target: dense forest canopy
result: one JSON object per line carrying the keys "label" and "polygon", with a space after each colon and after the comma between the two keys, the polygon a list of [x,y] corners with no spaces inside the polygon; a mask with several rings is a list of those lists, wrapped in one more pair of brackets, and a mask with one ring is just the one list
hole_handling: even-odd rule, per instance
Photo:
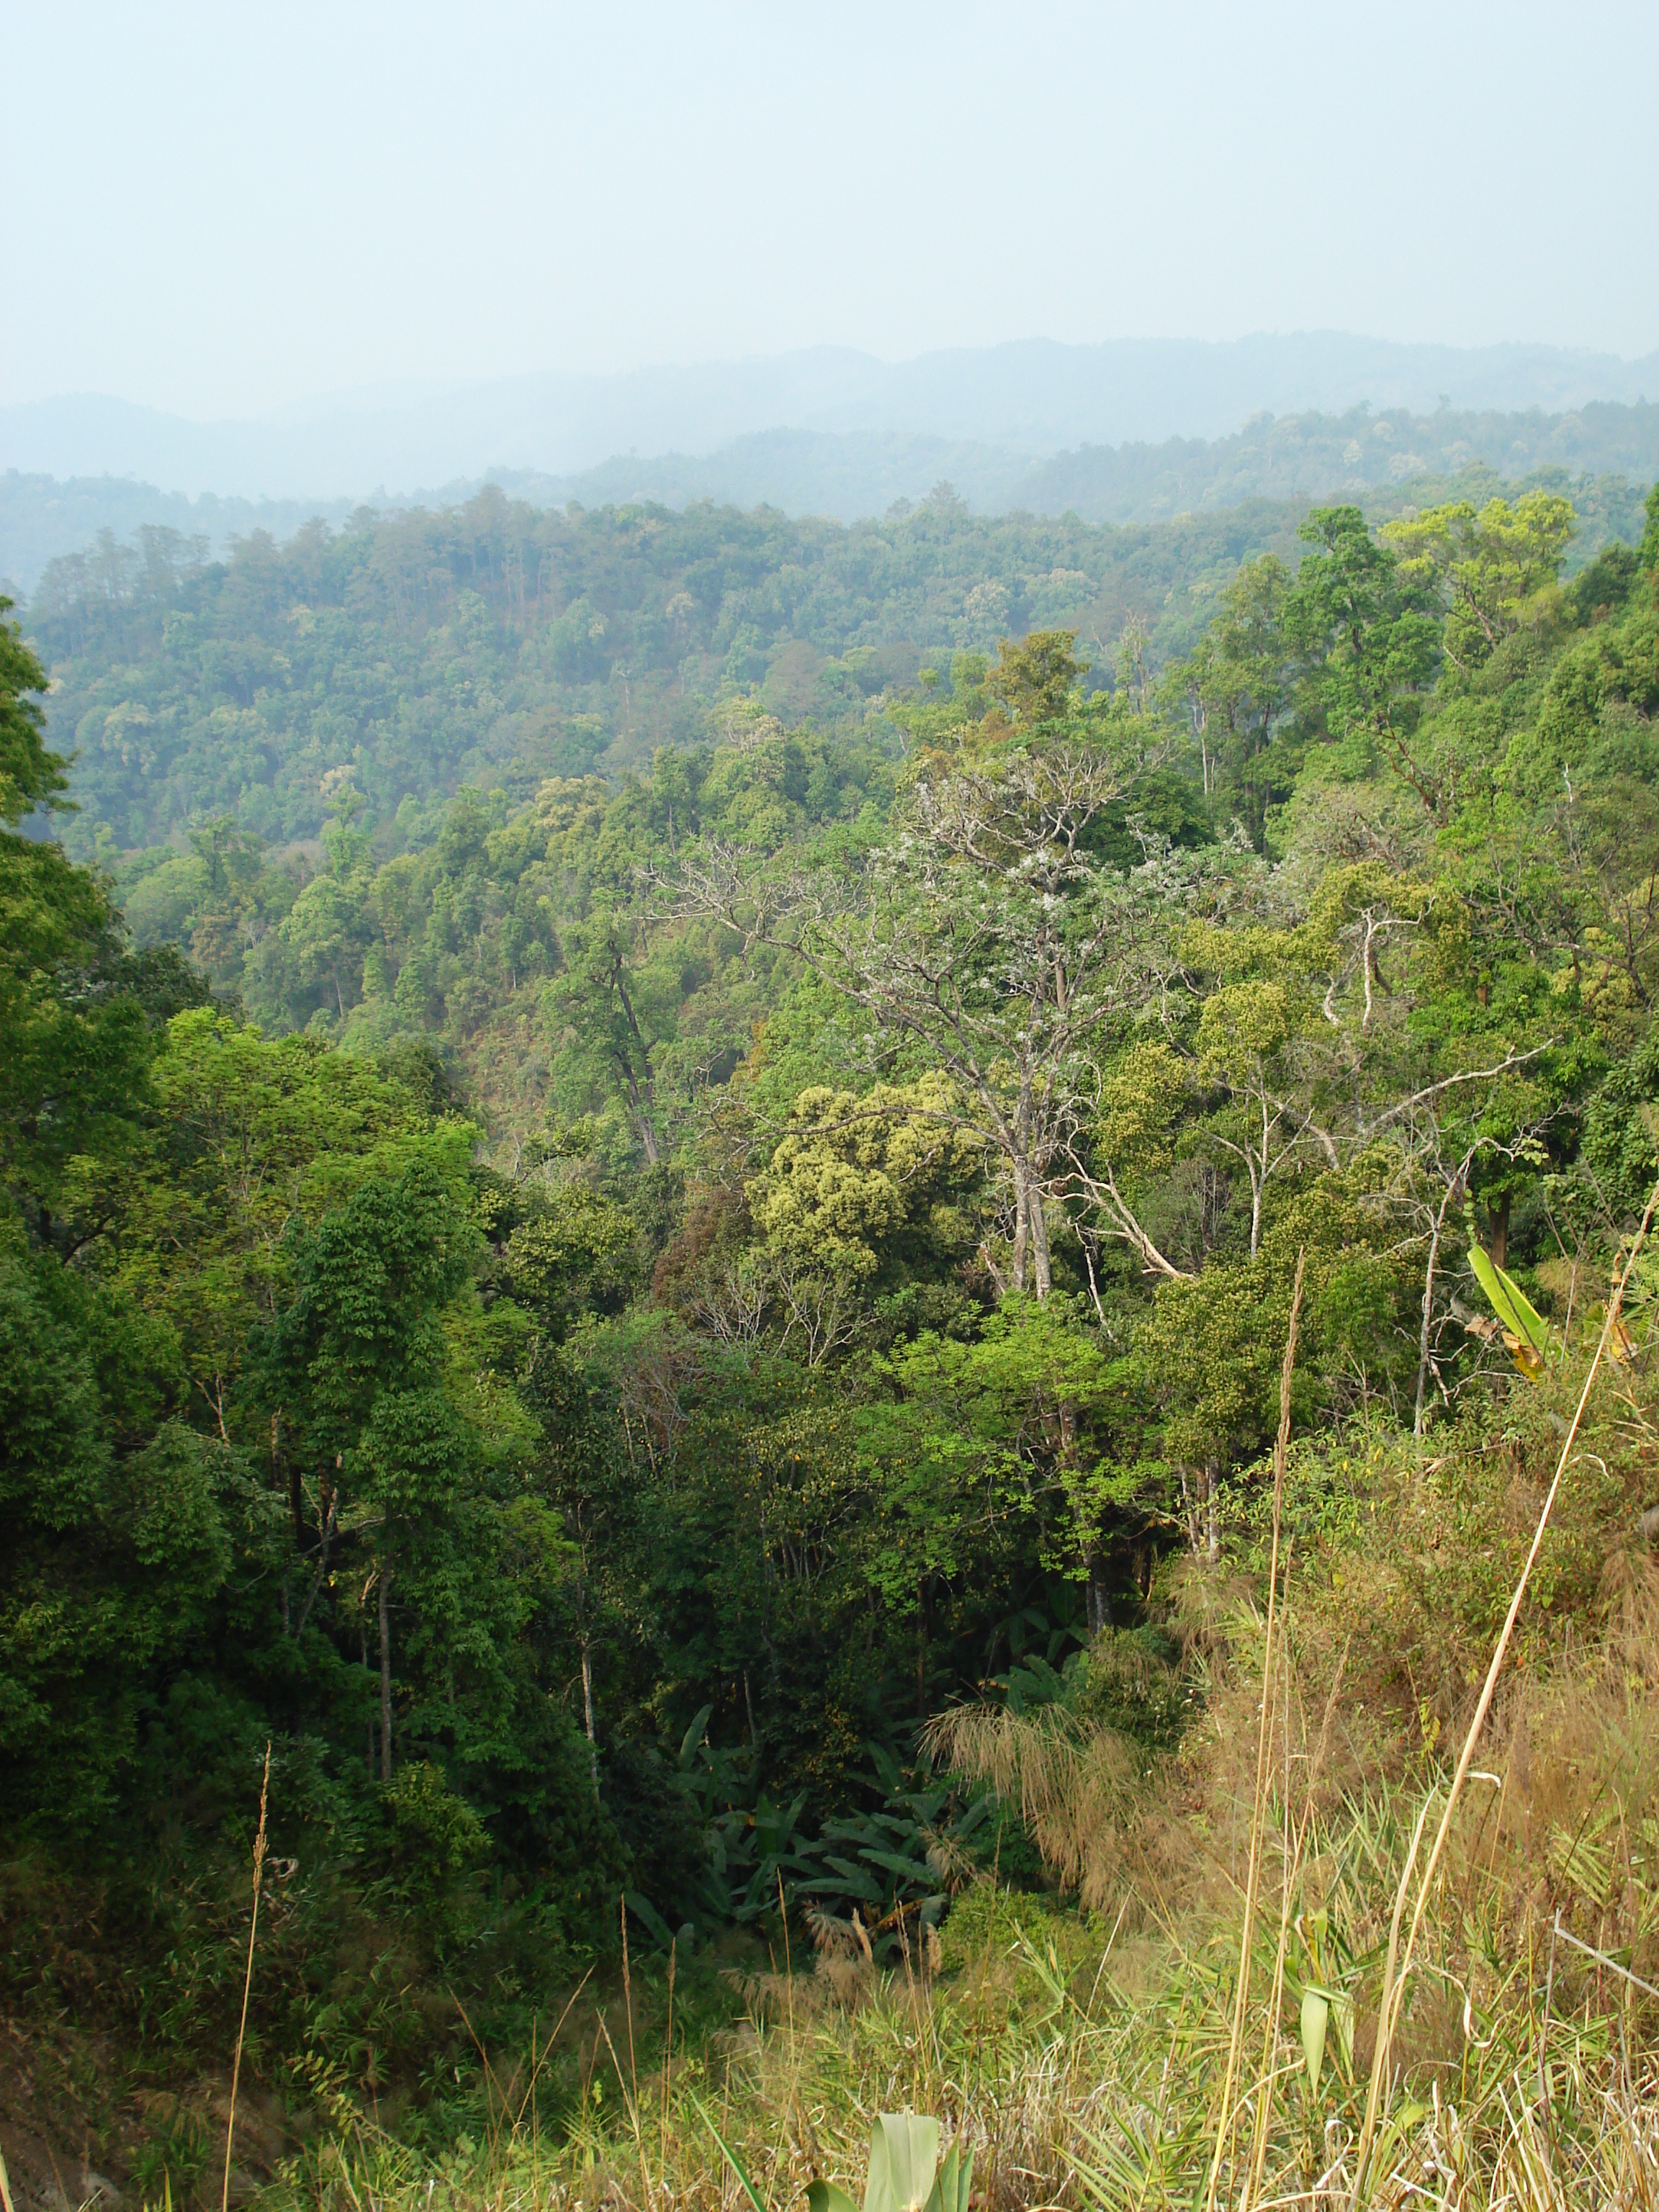
{"label": "dense forest canopy", "polygon": [[[1152,1756],[1177,1738],[1192,1695],[1164,1601],[1172,1562],[1215,1560],[1259,1495],[1293,1280],[1306,1267],[1295,1407],[1321,1511],[1346,1511],[1351,1454],[1435,1435],[1526,1387],[1468,1268],[1480,1248],[1564,1340],[1578,1328],[1653,1180],[1659,1079],[1659,490],[1637,548],[1610,537],[1577,564],[1571,501],[1483,489],[1371,525],[1356,507],[1243,511],[1139,532],[968,517],[950,501],[855,531],[702,509],[540,514],[489,495],[453,515],[372,518],[208,565],[163,535],[55,573],[4,647],[0,1493],[13,1539],[0,1565],[0,1759],[8,1837],[106,1883],[113,1922],[178,1960],[169,2033],[206,2033],[224,2011],[221,1955],[185,1930],[245,1826],[262,1746],[272,1742],[275,1848],[295,1864],[269,1988],[270,2064],[303,2043],[356,2081],[417,2075],[450,2025],[381,2011],[366,1949],[514,2018],[575,1955],[605,1951],[624,1893],[636,1941],[702,1942],[776,1911],[861,1911],[894,1940],[944,1909],[950,1865],[1036,1866],[1014,1808],[927,1765],[917,1729],[954,1699],[1072,1700]],[[64,799],[56,746],[76,749],[70,849],[118,855],[132,942],[103,878],[16,825]],[[1498,1569],[1424,1597],[1479,1639],[1507,1589]],[[1416,1704],[1443,1691],[1406,1599],[1388,1628]],[[1584,1547],[1559,1555],[1542,1613],[1576,1604],[1596,1564]],[[1585,1512],[1631,1515],[1643,1475],[1614,1455]]]}
{"label": "dense forest canopy", "polygon": [[[594,465],[559,477],[526,467],[490,470],[488,479],[511,498],[539,506],[728,505],[856,520],[903,513],[944,478],[979,513],[1079,516],[1086,522],[1146,523],[1261,499],[1310,501],[1358,497],[1376,514],[1401,499],[1420,505],[1444,497],[1449,480],[1480,465],[1520,486],[1551,470],[1574,483],[1580,511],[1606,504],[1619,510],[1618,534],[1637,511],[1628,487],[1659,475],[1659,404],[1591,401],[1565,413],[1443,405],[1429,415],[1395,404],[1333,412],[1255,413],[1232,435],[1081,446],[1038,457],[979,439],[964,428],[951,437],[885,430],[768,429],[738,437],[714,450],[659,452],[643,441]],[[129,476],[53,476],[11,468],[0,474],[0,587],[33,592],[52,560],[84,550],[106,528],[125,540],[146,524],[209,538],[215,552],[261,528],[283,539],[318,515],[343,525],[358,500],[252,499],[166,492]],[[403,508],[459,505],[477,494],[487,479],[475,477],[377,502]],[[517,449],[510,435],[489,443],[497,454]]]}
{"label": "dense forest canopy", "polygon": [[[1091,685],[1111,684],[1126,629],[1154,666],[1190,649],[1241,563],[1268,550],[1294,566],[1299,507],[1257,500],[1156,524],[1117,527],[974,514],[943,484],[919,510],[878,523],[844,526],[708,507],[549,510],[508,500],[493,486],[456,509],[358,515],[340,532],[316,521],[281,545],[258,531],[215,562],[204,542],[159,526],[52,563],[28,610],[27,631],[53,673],[48,714],[55,743],[75,756],[77,813],[59,827],[76,858],[161,847],[221,815],[271,844],[316,839],[335,787],[349,780],[366,799],[381,849],[430,842],[443,800],[467,784],[526,799],[546,775],[643,770],[659,744],[693,744],[719,728],[719,708],[752,696],[787,726],[896,738],[885,706],[960,652],[994,652],[1000,637],[1047,627],[1075,627]],[[1617,477],[1576,483],[1555,470],[1532,485],[1577,501],[1569,567],[1641,532],[1639,496]],[[1383,513],[1518,491],[1474,465],[1451,485],[1409,484],[1383,502]]]}
{"label": "dense forest canopy", "polygon": [[956,651],[994,651],[1000,635],[1069,621],[1112,637],[1132,610],[1170,645],[1196,635],[1206,596],[1249,553],[1294,546],[1294,519],[1285,511],[1249,508],[1183,526],[1112,533],[1072,524],[972,518],[949,491],[902,522],[854,527],[710,508],[538,511],[488,489],[466,507],[434,514],[364,515],[342,533],[312,527],[280,547],[256,534],[222,564],[165,531],[53,565],[29,609],[28,631],[53,668],[52,732],[74,750],[83,817],[67,830],[72,844],[106,825],[119,847],[158,845],[204,814],[225,813],[268,841],[316,836],[325,815],[328,777],[354,781],[379,818],[407,802],[412,819],[465,782],[527,796],[545,776],[647,767],[656,746],[702,740],[717,702],[750,692],[781,720],[853,726]]}

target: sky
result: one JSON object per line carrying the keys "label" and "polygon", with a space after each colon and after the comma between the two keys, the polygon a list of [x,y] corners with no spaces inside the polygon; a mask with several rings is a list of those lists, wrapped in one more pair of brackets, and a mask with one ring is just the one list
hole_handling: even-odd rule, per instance
{"label": "sky", "polygon": [[1659,238],[1650,165],[1651,88],[1659,82],[1659,6],[1652,0],[1402,4],[978,4],[592,5],[359,0],[9,3],[4,35],[8,119],[0,138],[0,404],[96,391],[203,419],[290,414],[349,392],[380,398],[545,370],[607,371],[849,345],[888,359],[1018,337],[1199,337],[1323,328],[1466,345],[1524,338],[1638,356],[1659,348]]}

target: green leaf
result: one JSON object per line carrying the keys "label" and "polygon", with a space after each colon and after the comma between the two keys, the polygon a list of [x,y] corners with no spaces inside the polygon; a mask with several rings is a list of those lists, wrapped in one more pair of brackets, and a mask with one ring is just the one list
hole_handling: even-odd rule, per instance
{"label": "green leaf", "polygon": [[[879,1900],[883,1890],[868,1870],[854,1862],[836,1856],[827,1856],[827,1863],[844,1879],[841,1885],[834,1885],[838,1890],[873,1901]],[[832,1886],[826,1882],[822,1885],[827,1888]]]}
{"label": "green leaf", "polygon": [[691,2101],[739,2182],[754,2212],[767,2212],[767,2209],[752,2185],[740,2161],[723,2137],[712,2116],[697,2096],[692,2092]]}
{"label": "green leaf", "polygon": [[931,1878],[931,1870],[921,1858],[908,1856],[881,1850],[866,1848],[860,1855],[864,1860],[907,1879],[925,1881]]}
{"label": "green leaf", "polygon": [[836,2185],[818,2179],[808,2185],[806,2193],[810,2212],[858,2212],[858,2209],[851,2197]]}
{"label": "green leaf", "polygon": [[1330,2005],[1325,1992],[1309,1986],[1303,1995],[1300,2020],[1301,2038],[1311,2094],[1317,2095],[1322,2067]]}
{"label": "green leaf", "polygon": [[921,2212],[929,2201],[937,2164],[940,2128],[937,2118],[906,2113],[880,2115],[872,2137],[872,2151],[864,2212]]}
{"label": "green leaf", "polygon": [[1478,1245],[1470,1247],[1469,1262],[1502,1326],[1540,1358],[1547,1352],[1550,1339],[1548,1328],[1510,1277],[1495,1264]]}
{"label": "green leaf", "polygon": [[624,1900],[628,1908],[638,1918],[647,1932],[664,1950],[670,1949],[672,1941],[672,1935],[665,1923],[647,1898],[637,1891],[624,1892]]}
{"label": "green leaf", "polygon": [[[1157,2174],[1152,2164],[1138,2160],[1117,2142],[1081,2130],[1082,2137],[1097,2159],[1098,2165],[1087,2165],[1073,2153],[1069,2154],[1070,2165],[1099,2205],[1133,2207],[1136,2212],[1147,2203],[1148,2191]],[[1126,2133],[1127,2142],[1134,2142],[1133,2135]]]}
{"label": "green leaf", "polygon": [[712,1704],[706,1704],[699,1711],[686,1731],[679,1752],[678,1765],[683,1771],[690,1768],[714,1709]]}
{"label": "green leaf", "polygon": [[972,2177],[973,2154],[971,2149],[963,2157],[958,2146],[953,2145],[944,2161],[928,2203],[928,2212],[969,2212]]}
{"label": "green leaf", "polygon": [[1409,2100],[1387,2118],[1378,2133],[1376,2148],[1372,2155],[1372,2173],[1387,2173],[1392,2160],[1395,2149],[1428,2115],[1430,2107],[1418,2101]]}

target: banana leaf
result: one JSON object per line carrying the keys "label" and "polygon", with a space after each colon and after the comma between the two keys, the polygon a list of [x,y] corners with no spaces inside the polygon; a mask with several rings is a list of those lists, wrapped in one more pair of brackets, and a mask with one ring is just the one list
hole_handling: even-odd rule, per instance
{"label": "banana leaf", "polygon": [[1478,1246],[1470,1247],[1469,1262],[1503,1329],[1505,1344],[1520,1370],[1534,1380],[1540,1373],[1551,1343],[1549,1328],[1511,1278]]}

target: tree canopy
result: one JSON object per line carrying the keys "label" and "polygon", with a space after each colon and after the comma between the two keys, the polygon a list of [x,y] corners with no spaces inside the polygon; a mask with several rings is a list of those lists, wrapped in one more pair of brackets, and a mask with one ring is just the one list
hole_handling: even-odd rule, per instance
{"label": "tree canopy", "polygon": [[[499,501],[192,565],[163,544],[100,611],[61,590],[30,616],[56,681],[9,623],[0,633],[0,729],[9,823],[73,792],[82,849],[173,834],[101,875],[43,837],[0,832],[0,1763],[7,1834],[136,1898],[158,1867],[203,1882],[241,1836],[259,1753],[271,1743],[275,1848],[308,1871],[291,1896],[331,1994],[293,1984],[288,2026],[361,2071],[374,2008],[370,1937],[507,2008],[628,1923],[637,1942],[706,1943],[765,1916],[859,1908],[878,1931],[932,1919],[986,1809],[927,1768],[918,1729],[956,1698],[1038,1695],[1020,1655],[1041,1644],[1050,1673],[1126,1634],[1168,1675],[1170,1576],[1215,1562],[1261,1492],[1293,1282],[1304,1285],[1295,1416],[1316,1456],[1434,1437],[1531,1387],[1486,1308],[1471,1255],[1509,1274],[1561,1343],[1577,1340],[1657,1169],[1659,491],[1639,548],[1611,543],[1571,574],[1571,506],[1539,489],[1372,523],[1348,505],[1252,544],[1172,617],[1091,639],[1035,580],[1018,607],[990,554],[1056,561],[1062,526],[969,527],[939,512],[839,538],[767,516],[531,516]],[[665,739],[623,763],[576,712],[495,708],[539,655]],[[781,635],[783,579],[826,647],[799,698],[746,636]],[[868,635],[881,593],[933,607],[927,663]],[[320,736],[360,680],[374,692],[374,748]],[[64,699],[82,753],[71,784],[47,744]]]}

